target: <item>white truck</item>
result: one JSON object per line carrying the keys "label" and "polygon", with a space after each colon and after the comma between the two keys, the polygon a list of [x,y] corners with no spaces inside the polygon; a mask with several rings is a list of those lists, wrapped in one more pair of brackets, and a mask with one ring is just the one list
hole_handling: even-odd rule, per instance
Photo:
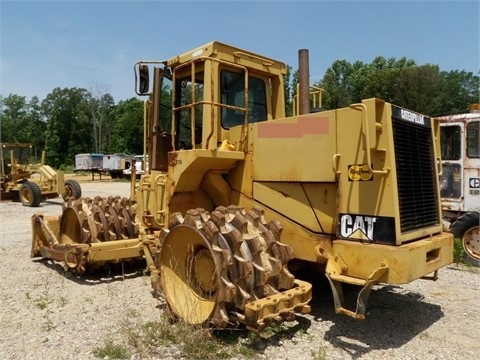
{"label": "white truck", "polygon": [[129,179],[131,178],[132,174],[132,168],[136,169],[135,170],[135,175],[136,179],[138,179],[146,172],[148,172],[148,154],[145,158],[144,155],[134,155],[132,165],[124,170],[123,171],[123,176]]}
{"label": "white truck", "polygon": [[471,104],[468,113],[443,116],[435,118],[440,121],[440,129],[442,164],[442,173],[440,177],[440,192],[442,204],[442,215],[444,220],[448,224],[455,237],[461,240],[463,247],[465,260],[475,266],[480,266],[480,222],[479,218],[480,204],[480,104]]}

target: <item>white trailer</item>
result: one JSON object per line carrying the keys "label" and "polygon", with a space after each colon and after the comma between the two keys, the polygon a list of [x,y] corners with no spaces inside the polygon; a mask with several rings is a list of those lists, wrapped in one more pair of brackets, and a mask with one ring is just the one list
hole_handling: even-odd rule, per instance
{"label": "white trailer", "polygon": [[77,154],[75,157],[75,167],[74,171],[84,171],[101,170],[103,167],[103,154],[87,153]]}
{"label": "white trailer", "polygon": [[130,168],[133,160],[133,156],[124,154],[120,154],[111,154],[103,155],[103,170],[109,173],[112,179],[121,178],[123,177],[123,171]]}

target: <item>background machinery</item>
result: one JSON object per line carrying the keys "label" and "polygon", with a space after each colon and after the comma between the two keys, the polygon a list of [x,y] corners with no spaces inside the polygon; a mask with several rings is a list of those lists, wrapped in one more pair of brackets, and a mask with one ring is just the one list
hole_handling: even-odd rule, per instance
{"label": "background machinery", "polygon": [[54,171],[50,166],[45,164],[45,153],[42,152],[41,163],[32,163],[32,145],[27,143],[0,143],[0,172],[1,200],[12,200],[21,201],[24,206],[37,207],[45,199],[61,196],[65,199],[70,197],[77,198],[81,198],[81,187],[77,181],[72,179],[65,180],[63,171]]}
{"label": "background machinery", "polygon": [[131,178],[133,174],[136,179],[140,179],[141,176],[145,174],[146,170],[148,173],[148,156],[140,155],[135,155],[134,157],[133,155],[132,165],[129,167],[123,170],[123,174],[122,175],[128,179],[132,179]]}
{"label": "background machinery", "polygon": [[441,130],[442,172],[440,176],[440,187],[443,215],[455,237],[461,240],[466,261],[475,266],[480,266],[480,220],[479,216],[480,208],[480,104],[471,104],[469,113],[444,116],[436,118],[440,123]]}
{"label": "background machinery", "polygon": [[[119,197],[71,200],[65,204],[61,217],[45,218],[40,213],[33,216],[32,257],[41,256],[61,261],[78,274],[108,262],[142,257],[146,259],[154,290],[165,298],[174,315],[191,324],[209,323],[219,328],[241,324],[256,330],[309,311],[312,284],[294,277],[295,270],[317,268],[328,277],[334,297],[336,311],[363,320],[371,287],[376,283],[403,284],[421,278],[436,279],[438,270],[452,262],[453,235],[443,232],[438,186],[439,146],[439,126],[433,119],[374,98],[337,110],[311,112],[310,97],[308,79],[308,50],[299,51],[300,73],[298,113],[291,117],[285,115],[284,77],[287,67],[281,62],[218,42],[213,42],[165,61],[135,63],[136,94],[149,96],[144,105],[145,153],[149,158],[149,169],[136,185],[133,179],[130,199]],[[361,287],[355,309],[347,309],[342,292],[343,283]]]}

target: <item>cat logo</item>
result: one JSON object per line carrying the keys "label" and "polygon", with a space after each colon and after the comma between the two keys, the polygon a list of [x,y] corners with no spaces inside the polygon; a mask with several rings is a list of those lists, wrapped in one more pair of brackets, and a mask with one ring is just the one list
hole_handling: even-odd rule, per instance
{"label": "cat logo", "polygon": [[342,237],[347,238],[351,237],[352,235],[356,238],[372,241],[374,232],[374,226],[378,218],[374,217],[357,215],[358,216],[346,214],[340,217],[340,233]]}
{"label": "cat logo", "polygon": [[344,214],[340,213],[337,231],[337,236],[342,239],[366,241],[375,243],[394,244],[396,243],[395,217],[375,216],[364,214]]}
{"label": "cat logo", "polygon": [[469,181],[469,187],[472,188],[480,188],[480,178],[470,178]]}
{"label": "cat logo", "polygon": [[366,164],[359,165],[355,164],[353,165],[349,165],[348,168],[348,175],[349,181],[369,181],[373,180],[373,173],[369,166]]}

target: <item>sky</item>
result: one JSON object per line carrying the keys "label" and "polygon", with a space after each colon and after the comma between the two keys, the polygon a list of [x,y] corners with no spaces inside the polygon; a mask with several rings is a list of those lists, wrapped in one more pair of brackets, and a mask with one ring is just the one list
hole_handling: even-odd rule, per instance
{"label": "sky", "polygon": [[375,57],[413,59],[418,65],[435,64],[443,71],[464,70],[479,75],[480,67],[480,0],[461,1],[369,1],[275,0],[237,1],[230,0],[214,1],[195,0],[160,1],[85,0],[81,1],[0,0],[0,96],[15,94],[29,98],[36,95],[41,101],[55,88],[84,88],[93,92],[109,92],[116,102],[135,97],[133,64],[139,60],[165,60],[215,40],[282,61],[296,70],[298,66],[298,49],[309,49],[310,84],[318,82],[335,60],[371,62]]}

